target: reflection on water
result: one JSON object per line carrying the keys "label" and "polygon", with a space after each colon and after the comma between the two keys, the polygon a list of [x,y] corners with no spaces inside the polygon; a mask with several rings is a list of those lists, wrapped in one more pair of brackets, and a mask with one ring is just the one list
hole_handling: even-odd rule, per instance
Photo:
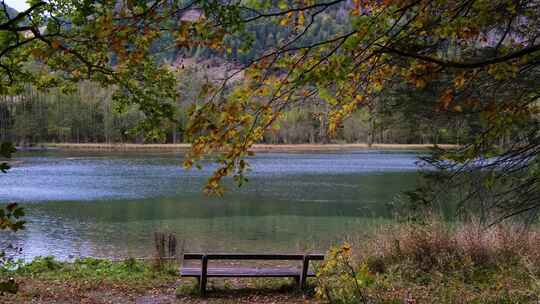
{"label": "reflection on water", "polygon": [[206,198],[200,191],[212,168],[187,172],[180,169],[181,156],[173,153],[150,154],[86,153],[48,153],[19,154],[20,163],[8,174],[0,177],[0,202],[23,201],[27,210],[29,225],[25,231],[0,237],[2,241],[10,241],[23,247],[26,259],[38,255],[54,255],[60,258],[75,256],[146,256],[152,254],[152,232],[158,230],[172,231],[185,241],[185,247],[190,250],[227,251],[295,251],[308,248],[321,250],[346,235],[367,229],[375,223],[390,220],[392,213],[391,202],[400,191],[414,187],[416,180],[415,165],[416,155],[411,153],[364,152],[359,153],[261,154],[251,159],[252,171],[249,175],[250,183],[239,190],[230,183],[230,189],[223,198]]}

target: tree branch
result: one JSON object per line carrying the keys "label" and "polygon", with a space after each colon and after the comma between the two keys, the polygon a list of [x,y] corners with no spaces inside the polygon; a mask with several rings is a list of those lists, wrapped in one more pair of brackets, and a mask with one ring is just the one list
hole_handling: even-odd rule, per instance
{"label": "tree branch", "polygon": [[404,57],[413,58],[428,62],[434,63],[441,66],[446,67],[458,68],[463,69],[469,69],[480,68],[491,64],[495,64],[504,62],[519,58],[524,56],[530,54],[540,51],[540,44],[527,47],[515,52],[502,56],[493,58],[486,60],[474,62],[465,62],[447,61],[436,58],[423,55],[415,53],[411,53],[386,46],[378,44],[377,46],[381,47],[381,52],[386,53],[395,54]]}
{"label": "tree branch", "polygon": [[[42,1],[35,4],[23,12],[19,13],[18,15],[13,18],[2,24],[0,24],[0,30],[17,30],[17,31],[21,28],[13,28],[13,25],[20,21],[24,18],[30,15],[33,11],[42,6],[46,4],[46,3]],[[2,3],[4,3],[3,0]],[[21,29],[24,30],[26,29]]]}

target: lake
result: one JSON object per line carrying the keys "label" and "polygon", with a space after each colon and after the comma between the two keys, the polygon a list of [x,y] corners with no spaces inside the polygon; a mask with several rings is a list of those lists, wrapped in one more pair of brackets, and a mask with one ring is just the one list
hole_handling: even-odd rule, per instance
{"label": "lake", "polygon": [[201,190],[212,169],[212,164],[201,170],[182,170],[182,154],[170,152],[153,153],[77,152],[44,151],[17,153],[15,167],[6,174],[0,175],[0,203],[21,202],[27,210],[27,229],[17,233],[3,233],[0,237],[2,243],[10,242],[23,248],[22,257],[29,259],[36,256],[52,255],[62,259],[84,256],[106,257],[149,256],[153,255],[153,231],[174,232],[188,251],[294,252],[308,249],[323,250],[349,236],[365,232],[382,222],[392,221],[394,201],[401,191],[415,188],[417,181],[416,164],[417,154],[409,152],[369,151],[334,153],[260,153],[250,159],[252,170],[248,176],[249,182],[240,189],[229,183],[227,193],[222,198],[206,197]]}

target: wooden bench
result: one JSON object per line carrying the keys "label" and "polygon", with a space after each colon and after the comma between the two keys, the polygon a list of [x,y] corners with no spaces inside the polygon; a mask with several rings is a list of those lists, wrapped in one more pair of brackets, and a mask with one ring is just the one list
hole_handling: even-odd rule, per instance
{"label": "wooden bench", "polygon": [[[192,253],[184,253],[183,260],[201,260],[201,267],[182,267],[179,274],[183,277],[197,277],[201,296],[206,293],[207,278],[212,277],[289,277],[295,278],[302,290],[306,287],[306,278],[315,276],[314,272],[309,270],[309,260],[324,260],[324,254],[214,254]],[[289,260],[292,261],[302,261],[302,268],[290,267],[285,268],[283,267],[208,267],[209,260],[246,260],[283,261]]]}

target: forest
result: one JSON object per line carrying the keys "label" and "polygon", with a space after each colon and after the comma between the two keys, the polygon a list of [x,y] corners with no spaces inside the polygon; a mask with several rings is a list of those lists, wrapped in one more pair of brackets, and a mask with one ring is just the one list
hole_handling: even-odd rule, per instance
{"label": "forest", "polygon": [[[111,90],[90,82],[78,84],[75,91],[67,94],[55,89],[43,92],[29,86],[18,96],[0,96],[0,136],[2,140],[15,142],[20,146],[28,146],[46,143],[184,143],[183,130],[186,126],[185,118],[189,103],[185,100],[196,94],[189,94],[180,102],[173,104],[179,121],[166,123],[161,127],[167,133],[163,139],[148,141],[138,127],[145,115],[134,106],[119,110],[112,100]],[[443,120],[434,125],[432,120],[416,121],[404,119],[403,114],[381,106],[362,109],[344,121],[343,125],[334,137],[328,137],[325,121],[329,110],[321,101],[315,99],[307,101],[306,107],[292,109],[285,111],[271,130],[267,131],[260,143],[279,144],[322,143],[393,143],[403,144],[459,143],[467,133],[465,123],[447,122]],[[194,90],[204,82],[201,72],[191,71],[187,73]],[[375,111],[379,114],[376,118],[372,115]]]}
{"label": "forest", "polygon": [[[5,95],[0,97],[0,140],[14,142],[21,146],[49,143],[184,143],[189,141],[183,135],[186,126],[188,108],[196,102],[206,81],[217,82],[232,70],[255,59],[270,47],[285,39],[292,34],[289,29],[266,19],[248,25],[247,34],[250,46],[246,46],[246,37],[235,34],[225,37],[225,43],[230,46],[226,53],[217,52],[206,46],[172,49],[168,48],[171,37],[165,36],[155,42],[152,48],[157,60],[175,68],[180,88],[180,95],[170,103],[174,109],[177,121],[163,123],[160,127],[166,134],[160,138],[147,138],[139,127],[145,116],[136,106],[119,107],[113,100],[113,88],[107,88],[97,83],[87,81],[76,85],[67,92],[54,88],[44,91],[34,86],[28,85],[16,95]],[[284,111],[272,128],[266,132],[259,143],[278,144],[321,143],[371,143],[419,144],[442,143],[453,144],[462,142],[467,135],[469,126],[464,120],[450,121],[444,117],[437,119],[423,119],[417,115],[408,116],[388,102],[381,101],[362,108],[345,120],[334,136],[328,136],[328,116],[331,109],[320,97],[315,96],[304,102],[306,106],[294,107]],[[301,38],[304,44],[326,39],[350,27],[350,16],[344,6],[324,10],[313,23],[312,30]],[[399,95],[389,92],[379,98],[389,100]],[[434,97],[427,95],[417,97],[429,99]]]}

